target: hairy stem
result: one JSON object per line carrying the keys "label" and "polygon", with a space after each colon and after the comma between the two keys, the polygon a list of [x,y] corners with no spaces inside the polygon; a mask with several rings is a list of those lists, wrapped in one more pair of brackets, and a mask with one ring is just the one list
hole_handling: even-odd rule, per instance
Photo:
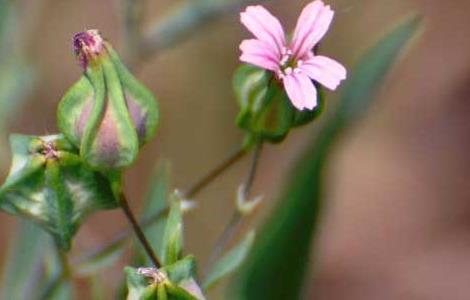
{"label": "hairy stem", "polygon": [[131,225],[133,230],[142,246],[152,262],[156,268],[160,268],[162,266],[160,261],[155,254],[150,244],[146,238],[144,233],[139,224],[128,204],[127,199],[124,194],[121,194],[120,199],[121,208],[126,216]]}

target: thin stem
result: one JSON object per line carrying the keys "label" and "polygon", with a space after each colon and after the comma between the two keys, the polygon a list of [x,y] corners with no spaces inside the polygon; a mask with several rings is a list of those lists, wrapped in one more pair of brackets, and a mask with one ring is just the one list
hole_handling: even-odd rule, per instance
{"label": "thin stem", "polygon": [[228,157],[207,173],[199,179],[188,188],[182,192],[182,198],[191,198],[193,197],[220,175],[231,166],[242,158],[247,153],[246,149],[241,147],[228,156]]}
{"label": "thin stem", "polygon": [[124,23],[123,29],[125,41],[126,58],[125,60],[132,69],[136,64],[140,56],[140,42],[142,39],[142,32],[141,27],[143,19],[144,5],[144,0],[122,0],[124,9]]}
{"label": "thin stem", "polygon": [[[236,150],[206,174],[195,182],[183,192],[181,194],[183,198],[191,198],[197,195],[200,191],[214,180],[230,167],[246,155],[248,152],[246,148],[241,147]],[[107,244],[98,248],[78,259],[78,263],[82,263],[92,259],[104,253],[109,251],[125,241],[133,233],[132,229],[123,231]],[[167,208],[147,217],[140,221],[140,227],[144,228],[153,224],[168,213],[168,208]]]}
{"label": "thin stem", "polygon": [[65,279],[62,276],[62,274],[56,274],[52,279],[52,280],[47,283],[47,285],[37,299],[40,300],[46,300],[51,299],[54,294],[60,286]]}
{"label": "thin stem", "polygon": [[128,204],[127,199],[124,194],[121,194],[120,199],[121,208],[129,221],[139,241],[147,254],[156,268],[161,268],[161,263],[155,254],[150,244],[146,238],[140,226],[131,210]]}
{"label": "thin stem", "polygon": [[259,141],[256,145],[254,150],[249,172],[247,177],[243,186],[244,187],[243,191],[243,195],[246,199],[247,198],[250,192],[254,182],[258,165],[260,156],[261,154],[263,143]]}
{"label": "thin stem", "polygon": [[[114,237],[111,241],[104,245],[90,252],[85,254],[77,260],[77,264],[83,263],[87,261],[92,260],[97,257],[98,257],[104,253],[110,252],[113,248],[117,247],[124,242],[132,235],[134,231],[130,229],[121,230],[120,233]],[[139,223],[141,228],[145,228],[153,224],[159,220],[167,214],[170,209],[166,208],[159,211],[143,219]]]}
{"label": "thin stem", "polygon": [[[235,235],[237,233],[238,229],[242,222],[243,216],[238,209],[233,212],[229,222],[226,225],[222,233],[216,241],[215,247],[209,259],[208,266],[211,266],[216,262]],[[256,146],[254,150],[252,159],[249,171],[245,182],[242,187],[243,188],[242,195],[245,199],[248,198],[254,182],[263,144],[260,141]]]}

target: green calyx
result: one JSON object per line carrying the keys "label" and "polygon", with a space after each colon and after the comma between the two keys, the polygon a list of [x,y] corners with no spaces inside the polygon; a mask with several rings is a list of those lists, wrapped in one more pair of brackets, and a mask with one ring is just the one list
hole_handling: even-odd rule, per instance
{"label": "green calyx", "polygon": [[12,165],[8,176],[5,182],[0,188],[0,208],[8,213],[22,216],[35,221],[52,234],[58,245],[64,250],[68,250],[73,236],[86,216],[96,210],[116,208],[117,202],[112,191],[110,183],[107,178],[85,165],[70,143],[60,135],[45,136],[41,137],[20,135],[15,135],[10,136],[10,142],[13,155]]}
{"label": "green calyx", "polygon": [[66,93],[59,104],[58,111],[58,127],[67,139],[78,148],[80,155],[91,167],[102,170],[112,170],[121,169],[130,165],[135,161],[140,147],[154,137],[158,126],[159,116],[157,103],[151,92],[128,71],[111,45],[102,39],[98,32],[93,29],[76,35],[74,39],[75,50],[80,63],[84,70],[84,74]]}
{"label": "green calyx", "polygon": [[318,102],[319,104],[314,110],[310,110],[299,111],[292,105],[286,93],[280,83],[271,73],[250,65],[242,65],[235,71],[233,82],[233,86],[236,98],[240,107],[240,111],[236,120],[237,126],[248,133],[247,141],[267,141],[273,143],[279,143],[285,138],[291,129],[308,123],[314,120],[321,112],[323,108],[323,95],[320,89]]}
{"label": "green calyx", "polygon": [[125,268],[127,280],[128,294],[127,299],[152,300],[168,299],[181,300],[204,300],[205,298],[199,286],[194,279],[196,271],[194,257],[188,256],[172,264],[159,269],[149,268],[141,268],[137,269],[129,267]]}

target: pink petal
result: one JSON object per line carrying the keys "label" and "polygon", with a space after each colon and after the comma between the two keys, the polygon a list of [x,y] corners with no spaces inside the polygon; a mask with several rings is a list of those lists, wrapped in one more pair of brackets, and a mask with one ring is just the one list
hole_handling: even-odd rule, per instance
{"label": "pink petal", "polygon": [[270,70],[274,72],[278,71],[279,67],[279,65],[268,58],[262,55],[252,54],[247,54],[243,53],[240,57],[240,61],[247,63],[257,66],[264,69]]}
{"label": "pink petal", "polygon": [[338,62],[330,58],[323,56],[314,56],[313,58],[307,61],[303,62],[300,68],[301,72],[305,73],[307,76],[323,85],[331,90],[335,90],[338,86],[342,80],[346,78],[347,71],[346,71],[345,67]]}
{"label": "pink petal", "polygon": [[321,40],[328,30],[333,19],[334,13],[329,6],[325,6],[323,2],[319,0],[316,0],[307,5],[303,10],[298,20],[291,44],[291,49],[296,57],[301,58],[308,54],[315,45]]}
{"label": "pink petal", "polygon": [[240,14],[240,18],[241,22],[255,37],[264,42],[266,42],[279,56],[281,50],[285,45],[285,35],[282,27],[278,19],[271,14],[266,9],[261,6],[248,6],[245,11]]}
{"label": "pink petal", "polygon": [[311,81],[306,75],[299,73],[293,73],[288,75],[283,78],[283,83],[288,96],[292,103],[297,109],[302,110],[305,108],[311,110],[316,107],[317,103],[317,92],[315,87]]}
{"label": "pink petal", "polygon": [[243,40],[239,47],[242,52],[242,54],[255,55],[262,56],[267,58],[271,60],[277,64],[279,64],[279,58],[277,55],[276,51],[273,51],[273,50],[267,43],[257,39],[250,39],[246,40]]}

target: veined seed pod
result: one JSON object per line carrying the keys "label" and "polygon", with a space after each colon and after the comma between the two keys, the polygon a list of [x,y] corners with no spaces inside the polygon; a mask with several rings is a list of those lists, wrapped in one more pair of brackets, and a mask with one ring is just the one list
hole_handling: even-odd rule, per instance
{"label": "veined seed pod", "polygon": [[117,207],[118,202],[113,193],[110,181],[101,173],[90,169],[77,154],[74,146],[64,139],[62,135],[42,136],[28,136],[15,134],[10,137],[11,148],[13,155],[12,165],[8,177],[0,188],[0,209],[8,213],[21,216],[34,221],[51,233],[59,246],[65,250],[69,249],[73,237],[80,225],[89,214],[97,210],[110,209]]}
{"label": "veined seed pod", "polygon": [[137,156],[140,146],[149,141],[155,134],[159,120],[157,103],[151,92],[128,71],[111,45],[103,39],[97,30],[89,30],[75,35],[73,41],[74,50],[83,70],[83,76],[69,90],[61,100],[58,110],[58,125],[60,130],[80,151],[80,156],[92,167],[105,170],[120,169],[133,163]]}

